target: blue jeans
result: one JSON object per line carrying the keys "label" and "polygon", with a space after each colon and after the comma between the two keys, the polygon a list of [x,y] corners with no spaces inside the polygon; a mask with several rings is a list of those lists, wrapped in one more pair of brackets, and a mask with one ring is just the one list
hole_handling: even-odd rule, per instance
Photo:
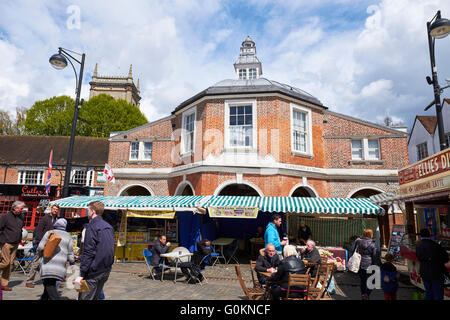
{"label": "blue jeans", "polygon": [[431,280],[433,281],[427,281],[423,280],[424,285],[426,292],[425,300],[443,300],[444,293],[444,289],[443,282],[441,281]]}

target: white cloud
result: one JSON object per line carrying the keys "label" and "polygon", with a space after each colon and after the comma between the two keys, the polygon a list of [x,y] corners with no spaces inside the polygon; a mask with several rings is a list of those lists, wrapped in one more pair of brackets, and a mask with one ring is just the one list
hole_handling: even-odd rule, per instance
{"label": "white cloud", "polygon": [[[81,96],[87,99],[89,95],[89,82],[96,62],[101,75],[126,75],[132,63],[135,82],[139,77],[141,88],[141,108],[150,121],[169,114],[178,105],[195,94],[223,79],[235,77],[233,64],[238,55],[241,42],[248,34],[256,41],[258,56],[263,65],[264,77],[293,85],[314,95],[332,110],[373,121],[387,114],[410,125],[416,114],[425,114],[422,109],[433,99],[433,92],[424,79],[430,72],[426,28],[426,24],[440,8],[444,17],[450,18],[450,2],[443,0],[318,1],[268,1],[233,2],[189,0],[165,1],[68,1],[55,3],[49,0],[37,2],[21,1],[0,3],[1,18],[0,23],[0,108],[12,110],[17,106],[30,106],[34,101],[62,94],[74,95],[75,80],[72,70],[55,71],[48,63],[48,59],[60,46],[86,54],[85,76]],[[436,41],[436,61],[438,66],[440,82],[450,77],[450,62],[447,58],[450,47],[450,37]],[[66,11],[70,5],[80,6],[80,29],[67,29],[69,15]]]}

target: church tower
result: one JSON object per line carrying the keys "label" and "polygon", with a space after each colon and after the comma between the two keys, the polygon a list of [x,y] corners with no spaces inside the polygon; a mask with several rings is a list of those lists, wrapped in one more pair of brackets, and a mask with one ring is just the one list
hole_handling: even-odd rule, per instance
{"label": "church tower", "polygon": [[141,98],[140,93],[139,82],[139,78],[137,82],[137,86],[134,84],[132,74],[132,65],[130,65],[128,76],[121,77],[119,76],[98,76],[98,67],[97,63],[96,63],[91,82],[89,82],[90,86],[90,98],[91,98],[102,93],[108,94],[109,95],[116,99],[122,99],[130,103],[135,106],[139,107]]}
{"label": "church tower", "polygon": [[242,43],[240,50],[240,54],[237,60],[234,64],[235,71],[239,79],[247,80],[250,79],[258,79],[262,74],[262,67],[261,63],[256,56],[256,51],[255,42],[254,42],[249,35]]}

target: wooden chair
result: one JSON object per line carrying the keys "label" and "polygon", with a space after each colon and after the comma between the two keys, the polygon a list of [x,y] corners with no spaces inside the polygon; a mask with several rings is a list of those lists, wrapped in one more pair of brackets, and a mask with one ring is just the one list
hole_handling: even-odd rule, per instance
{"label": "wooden chair", "polygon": [[245,294],[248,298],[250,300],[259,300],[264,296],[265,292],[266,291],[262,288],[249,288],[246,286],[241,274],[240,267],[239,265],[235,265],[235,268],[238,279],[241,286]]}
{"label": "wooden chair", "polygon": [[[311,282],[311,278],[309,274],[290,274],[289,277],[288,287],[285,300],[306,300],[309,294],[308,292],[309,292]],[[291,292],[291,290],[290,292],[292,286],[305,286],[306,290],[305,294],[303,298],[295,298],[289,297]]]}
{"label": "wooden chair", "polygon": [[326,255],[321,255],[321,262],[324,263],[328,263],[328,256]]}
{"label": "wooden chair", "polygon": [[[335,269],[334,263],[322,263],[319,267],[315,279],[312,281],[310,298],[314,300],[318,300],[331,299],[328,289],[330,283]],[[316,288],[318,284],[320,284],[320,288]]]}
{"label": "wooden chair", "polygon": [[254,289],[255,288],[262,288],[262,286],[259,282],[257,277],[255,277],[255,269],[256,261],[252,260],[250,262],[250,267],[252,279]]}

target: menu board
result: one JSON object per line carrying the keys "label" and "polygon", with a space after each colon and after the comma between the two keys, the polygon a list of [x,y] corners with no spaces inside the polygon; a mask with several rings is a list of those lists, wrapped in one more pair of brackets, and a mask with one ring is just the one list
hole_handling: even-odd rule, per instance
{"label": "menu board", "polygon": [[388,252],[392,253],[397,260],[401,257],[400,254],[400,249],[401,243],[406,233],[406,226],[404,225],[393,225],[392,227],[392,231],[389,245]]}
{"label": "menu board", "polygon": [[209,213],[211,218],[217,218],[222,217],[227,218],[255,218],[257,217],[258,209],[255,207],[210,207],[209,209]]}

